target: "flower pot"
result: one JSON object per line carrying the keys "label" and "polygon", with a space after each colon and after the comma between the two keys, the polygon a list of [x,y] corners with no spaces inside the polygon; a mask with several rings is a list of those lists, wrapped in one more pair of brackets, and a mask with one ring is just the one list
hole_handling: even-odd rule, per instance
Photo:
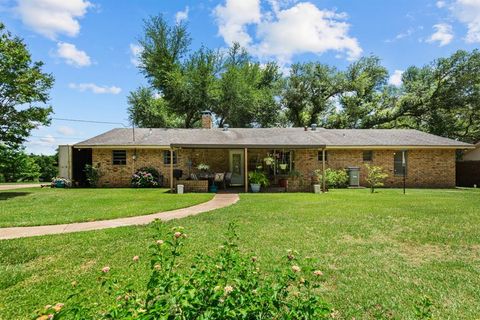
{"label": "flower pot", "polygon": [[254,193],[258,193],[260,190],[261,185],[259,184],[254,184],[252,183],[250,184],[251,190]]}
{"label": "flower pot", "polygon": [[279,164],[280,169],[282,170],[286,170],[287,166],[287,164]]}
{"label": "flower pot", "polygon": [[60,180],[57,180],[55,183],[55,187],[58,188],[65,188],[65,182]]}
{"label": "flower pot", "polygon": [[288,183],[288,179],[279,179],[279,186],[283,188],[286,188]]}

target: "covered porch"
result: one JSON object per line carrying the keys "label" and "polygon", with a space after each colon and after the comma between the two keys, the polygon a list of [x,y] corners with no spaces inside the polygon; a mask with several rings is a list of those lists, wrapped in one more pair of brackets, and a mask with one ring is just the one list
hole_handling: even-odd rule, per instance
{"label": "covered porch", "polygon": [[[307,153],[311,159],[312,150],[315,157],[311,162],[316,162],[316,152],[325,155],[325,146],[320,146],[314,149],[310,146],[262,146],[230,145],[226,146],[212,145],[198,145],[172,144],[169,150],[171,163],[169,173],[169,182],[171,191],[175,192],[178,185],[183,185],[185,192],[250,192],[249,173],[254,171],[262,172],[267,176],[270,183],[269,187],[262,190],[264,192],[312,191],[312,174],[304,160]],[[181,158],[183,172],[179,172],[178,167],[173,164],[177,157]],[[321,169],[325,171],[326,165],[324,159],[321,163]],[[325,190],[324,184],[321,190]]]}

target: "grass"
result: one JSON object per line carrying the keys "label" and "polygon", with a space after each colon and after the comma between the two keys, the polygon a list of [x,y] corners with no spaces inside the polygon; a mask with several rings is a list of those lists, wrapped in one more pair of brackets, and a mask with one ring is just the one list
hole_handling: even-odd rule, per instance
{"label": "grass", "polygon": [[[268,270],[274,268],[288,249],[296,249],[304,256],[318,258],[318,266],[327,276],[323,291],[325,298],[338,312],[338,319],[415,319],[415,307],[420,305],[426,295],[432,303],[433,317],[439,319],[475,319],[480,313],[480,215],[480,193],[476,190],[407,190],[407,195],[393,189],[370,195],[369,190],[334,190],[324,195],[306,194],[241,194],[241,201],[233,206],[176,221],[167,222],[169,226],[184,225],[189,236],[181,263],[186,263],[198,252],[212,252],[218,249],[229,222],[236,221],[243,251],[259,256],[260,265]],[[127,227],[74,234],[0,241],[0,319],[28,319],[32,311],[44,305],[64,301],[70,290],[70,283],[75,280],[88,289],[86,297],[100,309],[105,302],[97,282],[100,269],[107,264],[122,281],[134,281],[137,285],[147,278],[148,246],[156,237],[151,227]],[[131,258],[138,253],[142,266],[137,273],[130,272]]]}
{"label": "grass", "polygon": [[26,181],[22,182],[0,182],[0,186],[5,185],[15,185],[32,184],[48,184],[51,182],[47,182],[31,181]]}
{"label": "grass", "polygon": [[0,191],[0,227],[23,226],[44,225],[109,219],[154,213],[186,207],[210,200],[213,195],[209,194],[188,194],[180,195],[166,193],[167,189],[73,189],[39,188],[20,189]]}

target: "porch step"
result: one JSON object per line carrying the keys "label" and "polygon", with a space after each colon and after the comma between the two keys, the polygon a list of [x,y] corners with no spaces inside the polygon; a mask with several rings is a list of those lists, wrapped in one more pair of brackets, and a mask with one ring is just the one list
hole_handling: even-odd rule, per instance
{"label": "porch step", "polygon": [[285,187],[275,186],[276,185],[268,187],[268,192],[286,192],[286,188]]}

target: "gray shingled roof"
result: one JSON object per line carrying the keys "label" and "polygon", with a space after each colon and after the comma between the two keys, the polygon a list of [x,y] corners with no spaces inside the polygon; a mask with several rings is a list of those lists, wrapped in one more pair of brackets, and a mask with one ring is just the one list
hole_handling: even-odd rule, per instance
{"label": "gray shingled roof", "polygon": [[302,128],[229,128],[227,132],[220,128],[208,129],[174,129],[156,128],[152,129],[140,128],[135,129],[135,141],[133,135],[132,129],[119,128],[114,129],[92,138],[76,144],[77,147],[123,146],[156,146],[167,147],[171,146],[184,147],[287,147],[291,148],[314,147],[392,147],[399,146],[428,147],[470,148],[472,145],[415,130],[405,129],[327,129],[319,128],[313,132],[310,128],[307,132]]}

